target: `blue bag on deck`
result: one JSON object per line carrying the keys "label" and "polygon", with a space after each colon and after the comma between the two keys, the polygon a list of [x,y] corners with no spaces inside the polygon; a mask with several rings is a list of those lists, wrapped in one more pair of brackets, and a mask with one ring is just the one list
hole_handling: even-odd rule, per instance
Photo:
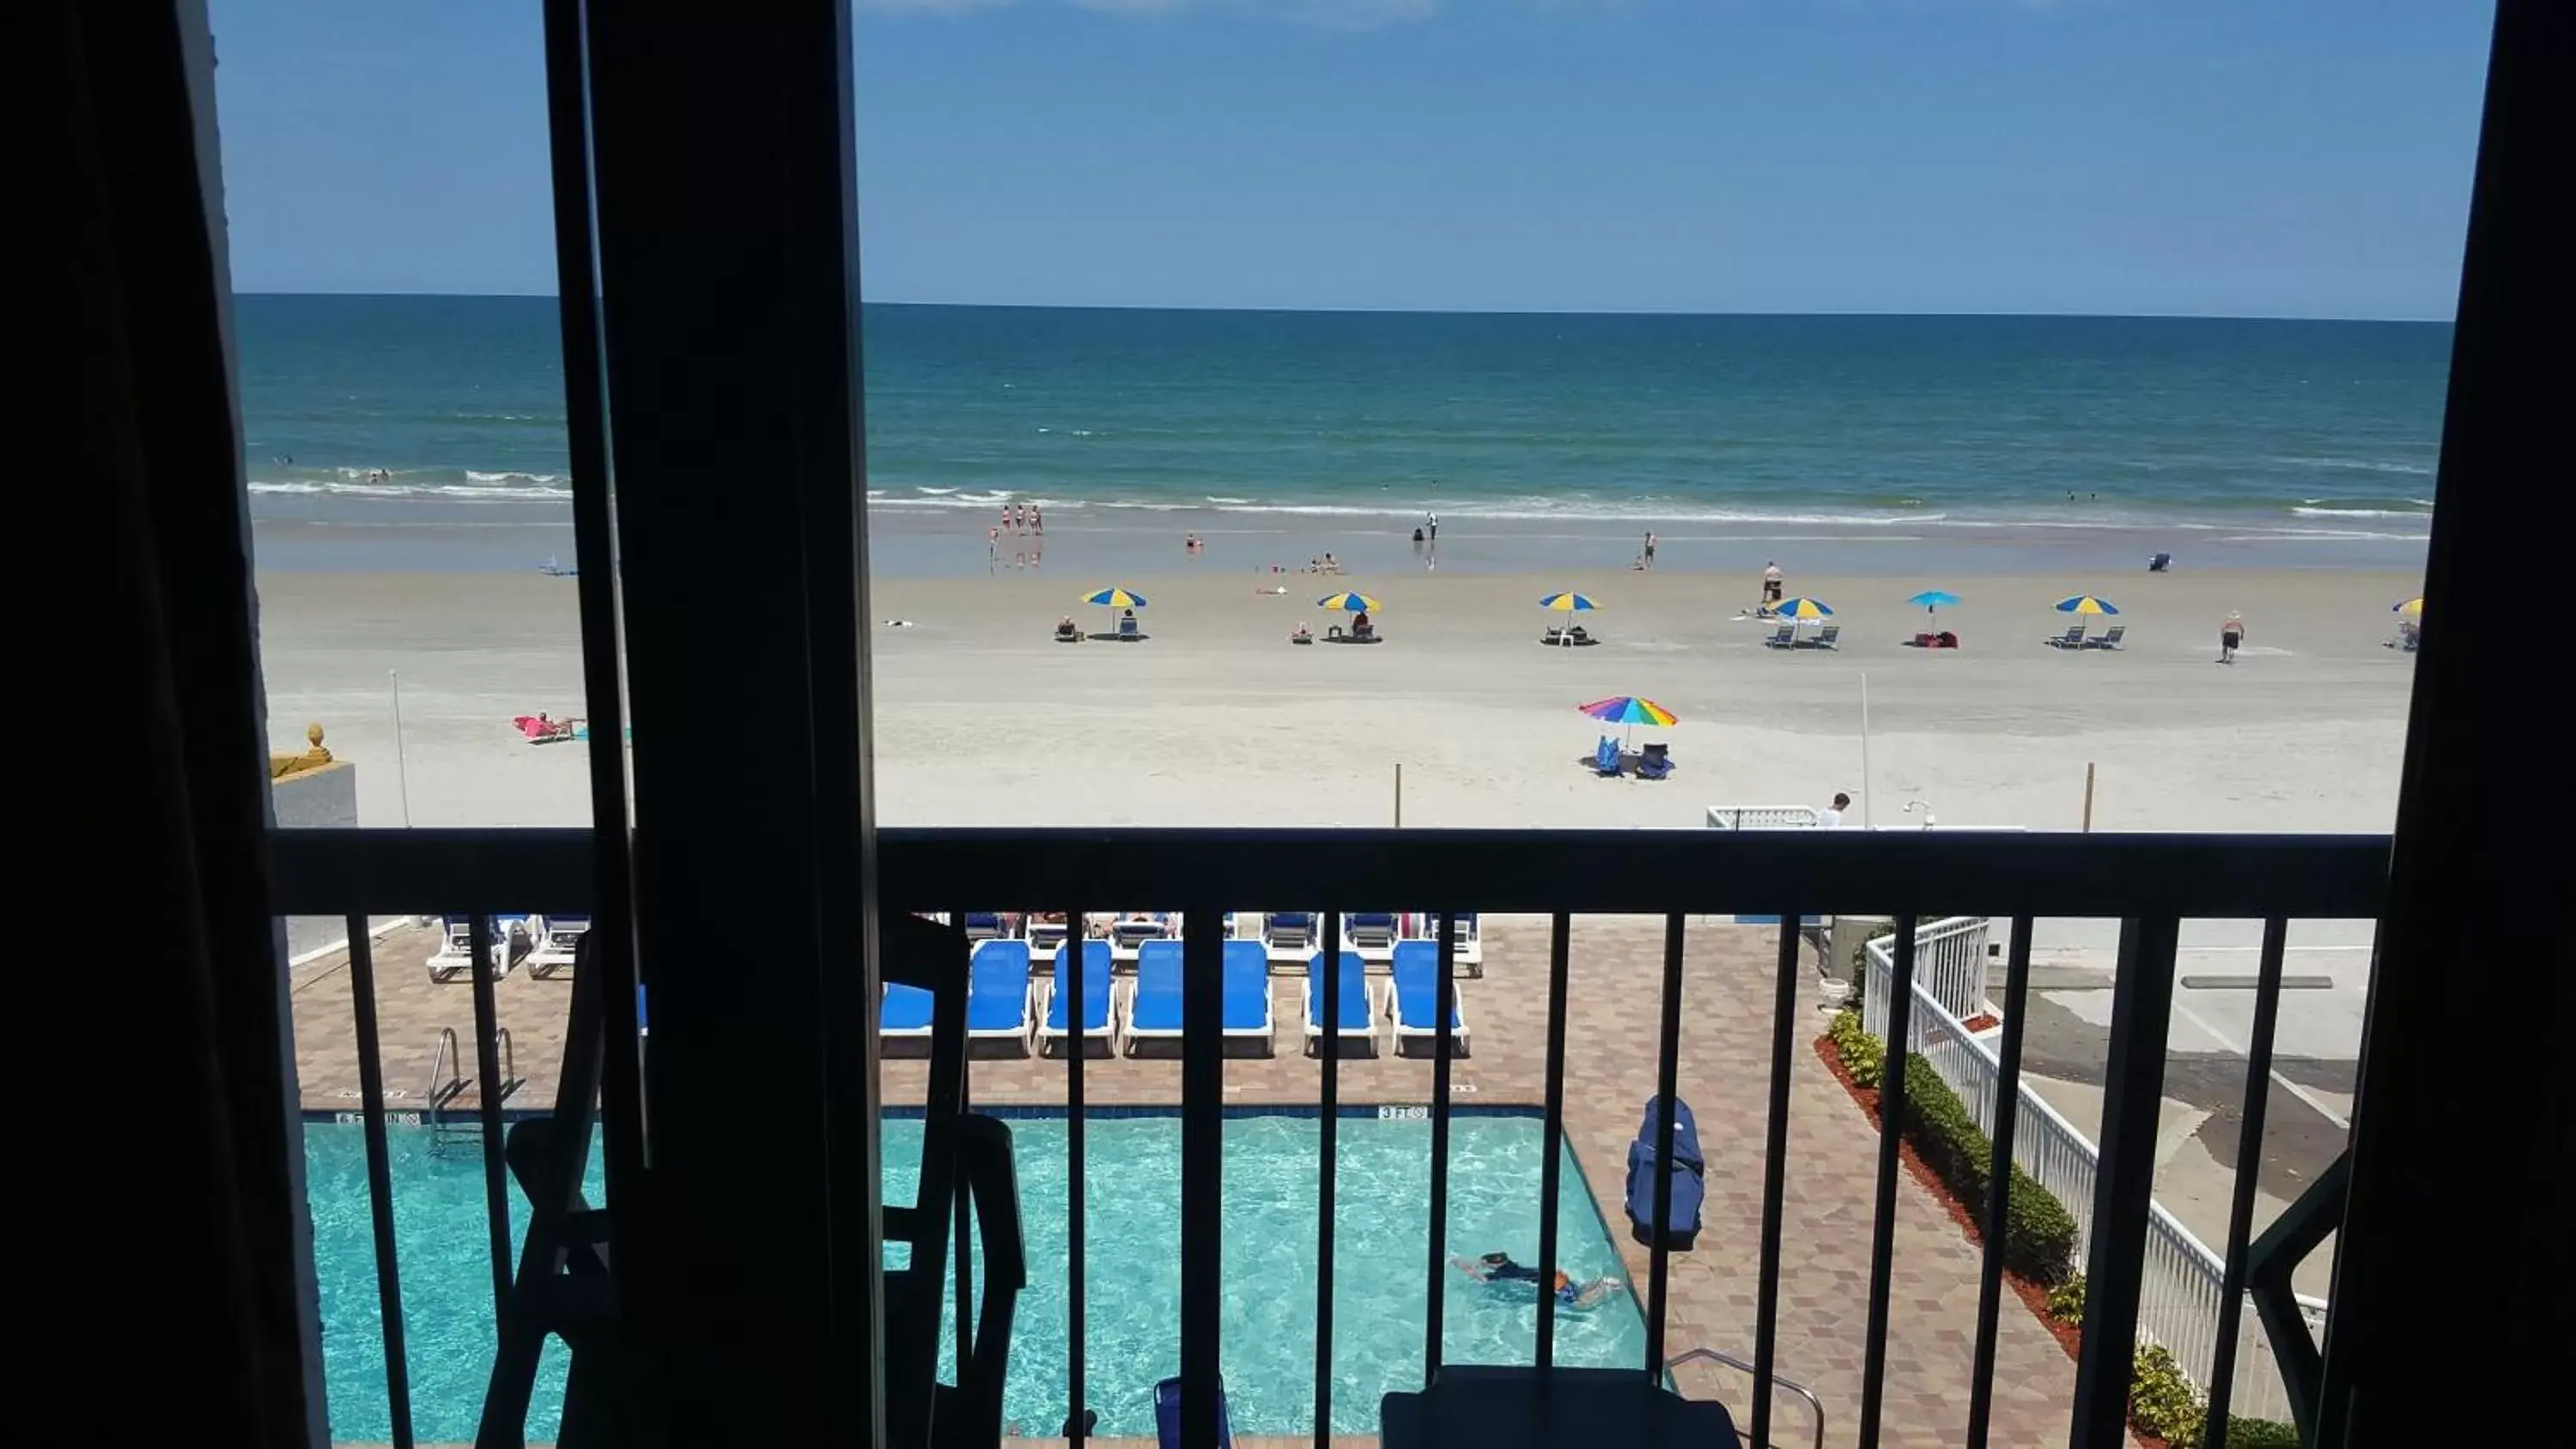
{"label": "blue bag on deck", "polygon": [[[1692,1112],[1684,1102],[1674,1098],[1672,1158],[1663,1171],[1671,1179],[1667,1227],[1661,1246],[1674,1251],[1691,1250],[1701,1223],[1705,1165]],[[1625,1202],[1634,1240],[1651,1248],[1657,1245],[1654,1231],[1657,1173],[1654,1162],[1660,1123],[1656,1099],[1648,1099],[1641,1126],[1628,1155]]]}

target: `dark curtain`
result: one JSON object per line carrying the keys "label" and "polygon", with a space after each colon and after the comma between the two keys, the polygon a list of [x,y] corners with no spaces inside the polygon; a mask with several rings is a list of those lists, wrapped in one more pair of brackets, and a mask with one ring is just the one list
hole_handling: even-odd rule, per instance
{"label": "dark curtain", "polygon": [[17,75],[33,81],[35,176],[23,179],[16,212],[46,261],[12,335],[54,476],[25,476],[13,501],[41,518],[20,552],[76,565],[45,599],[21,592],[23,637],[36,641],[39,707],[78,741],[27,760],[29,783],[49,818],[28,834],[35,876],[53,895],[37,909],[67,924],[64,954],[16,962],[44,1009],[17,1024],[59,1052],[68,1101],[43,1082],[41,1131],[62,1133],[55,1169],[11,1194],[43,1215],[45,1237],[20,1239],[24,1270],[54,1290],[11,1294],[41,1357],[27,1383],[41,1396],[108,1374],[119,1396],[77,1403],[122,1426],[228,1445],[310,1445],[321,1427],[307,1397],[318,1377],[280,934],[269,913],[261,837],[269,812],[244,490],[230,367],[209,39],[202,0],[105,5],[43,0],[16,16]]}

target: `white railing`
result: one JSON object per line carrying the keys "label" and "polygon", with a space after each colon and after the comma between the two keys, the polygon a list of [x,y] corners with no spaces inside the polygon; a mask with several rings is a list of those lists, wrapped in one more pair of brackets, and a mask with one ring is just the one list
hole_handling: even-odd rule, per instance
{"label": "white railing", "polygon": [[[1963,1019],[1986,1013],[1988,918],[1964,916],[1940,919],[1919,926],[1916,937],[1915,978],[1917,985],[1931,991],[1953,1016]],[[1865,984],[1863,1003],[1864,1026],[1874,1035],[1884,1037],[1888,1005],[1887,994],[1892,978],[1894,937],[1870,941],[1866,952],[1873,966]]]}
{"label": "white railing", "polygon": [[1707,810],[1707,826],[1722,830],[1757,830],[1814,828],[1820,824],[1819,812],[1814,807],[1796,806],[1761,806],[1751,807],[1709,806]]}
{"label": "white railing", "polygon": [[[2195,1385],[2205,1387],[2213,1370],[2225,1261],[2161,1205],[2151,1202],[2137,1322],[2140,1339],[2164,1346]],[[2069,1211],[2076,1224],[2076,1264],[2081,1267],[2089,1247],[2099,1152],[2091,1139],[2023,1081],[2018,1083],[2014,1162]],[[1992,1136],[2001,1063],[1990,1046],[1971,1033],[1924,972],[1914,983],[1907,1033],[1908,1052],[1921,1056],[1958,1097],[1979,1129]],[[2284,1420],[2291,1418],[2285,1387],[2250,1299],[2240,1316],[2231,1413]],[[1876,1011],[1872,1034],[1884,1037],[1886,995],[1893,981],[1892,937],[1868,942],[1864,1017]],[[2322,1333],[2327,1303],[2302,1294],[2298,1305],[2312,1335]],[[1923,973],[1923,944],[1932,931],[1955,926],[1955,917],[1918,935],[1917,973]]]}

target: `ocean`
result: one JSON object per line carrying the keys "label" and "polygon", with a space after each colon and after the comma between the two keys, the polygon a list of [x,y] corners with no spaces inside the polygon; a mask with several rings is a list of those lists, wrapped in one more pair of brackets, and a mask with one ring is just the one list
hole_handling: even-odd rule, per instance
{"label": "ocean", "polygon": [[[1810,565],[1884,567],[1894,544],[2005,568],[2166,548],[2188,557],[2268,567],[2416,564],[2429,522],[2450,338],[2447,324],[2063,317],[1718,316],[1207,312],[869,305],[864,314],[872,529],[937,546],[877,551],[877,573],[980,571],[1009,562],[984,536],[1005,501],[1040,503],[1052,547],[1121,558],[1112,540],[1234,539],[1237,559],[1299,562],[1341,541],[1343,559],[1398,558],[1413,526],[1438,513],[1444,566],[1519,568],[1541,558],[1624,564],[1644,530],[1662,535],[1668,564],[1727,566],[1793,544]],[[248,464],[263,567],[522,568],[570,551],[567,457],[554,302],[543,298],[241,296],[236,311]]]}

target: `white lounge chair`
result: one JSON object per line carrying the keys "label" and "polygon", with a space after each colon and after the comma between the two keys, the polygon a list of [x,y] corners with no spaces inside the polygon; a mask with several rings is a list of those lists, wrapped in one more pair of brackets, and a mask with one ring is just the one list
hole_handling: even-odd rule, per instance
{"label": "white lounge chair", "polygon": [[1320,927],[1318,913],[1307,911],[1265,913],[1262,917],[1261,938],[1274,965],[1304,961],[1315,950]]}
{"label": "white lounge chair", "polygon": [[1025,920],[1023,932],[1025,943],[1034,958],[1049,959],[1067,936],[1067,928],[1065,922],[1040,920],[1032,916]]}
{"label": "white lounge chair", "polygon": [[1399,934],[1396,912],[1353,912],[1344,914],[1342,922],[1345,945],[1369,964],[1384,965],[1392,961]]}
{"label": "white lounge chair", "polygon": [[1115,919],[1111,924],[1109,938],[1113,963],[1134,963],[1138,958],[1139,948],[1147,941],[1177,939],[1180,934],[1177,917],[1162,913],[1132,915]]}
{"label": "white lounge chair", "polygon": [[591,928],[591,916],[582,915],[550,915],[531,919],[535,928],[532,948],[524,962],[533,978],[546,979],[575,964],[577,946]]}
{"label": "white lounge chair", "polygon": [[[443,943],[428,959],[426,967],[433,982],[446,982],[471,975],[473,962],[471,943],[471,915],[442,916]],[[527,917],[488,918],[492,953],[492,975],[496,981],[506,976],[513,962],[512,943],[514,931],[509,923],[524,922]]]}

